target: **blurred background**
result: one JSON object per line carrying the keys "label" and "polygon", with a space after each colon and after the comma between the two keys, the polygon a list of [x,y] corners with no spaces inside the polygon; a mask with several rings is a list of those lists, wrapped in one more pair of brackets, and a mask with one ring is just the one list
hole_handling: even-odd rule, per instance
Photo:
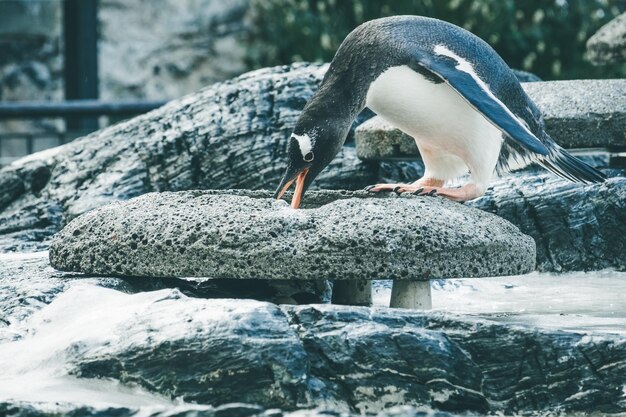
{"label": "blurred background", "polygon": [[626,10],[626,0],[239,0],[0,0],[0,166],[24,155],[58,145],[122,119],[153,109],[167,101],[253,69],[302,61],[328,62],[345,36],[358,24],[374,18],[399,14],[415,14],[436,17],[464,27],[490,43],[511,67],[533,73],[545,80],[626,77],[626,65],[620,64],[593,66],[585,57],[585,42],[602,26]]}

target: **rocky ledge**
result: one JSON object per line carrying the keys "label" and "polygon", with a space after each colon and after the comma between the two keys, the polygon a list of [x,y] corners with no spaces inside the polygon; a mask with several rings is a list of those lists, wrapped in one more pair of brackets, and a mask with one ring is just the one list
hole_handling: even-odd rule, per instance
{"label": "rocky ledge", "polygon": [[482,197],[467,204],[496,214],[514,223],[523,232],[533,237],[537,244],[537,264],[539,269],[544,271],[599,270],[607,267],[626,271],[626,178],[622,177],[609,178],[604,184],[585,185],[575,184],[544,173],[533,177],[522,174],[506,176],[494,183],[489,193]]}
{"label": "rocky ledge", "polygon": [[500,324],[487,320],[448,314],[332,305],[282,306],[250,300],[209,300],[187,297],[174,289],[128,294],[86,283],[76,283],[22,322],[14,325],[15,340],[0,344],[0,396],[19,403],[51,398],[58,404],[95,401],[107,404],[105,392],[118,404],[132,392],[135,403],[172,408],[194,402],[228,409],[228,403],[245,402],[256,406],[242,407],[242,415],[260,414],[263,408],[299,409],[316,408],[355,413],[376,412],[400,405],[458,413],[478,413],[529,414],[535,412],[567,413],[582,412],[611,413],[626,412],[626,402],[622,388],[626,383],[626,344],[623,337],[606,334],[587,335]]}
{"label": "rocky ledge", "polygon": [[[626,145],[626,80],[573,80],[569,81],[536,82],[523,84],[524,89],[542,111],[548,132],[558,144],[566,148],[622,147]],[[357,155],[364,160],[413,159],[420,155],[413,139],[379,117],[374,117],[357,128],[356,135]]]}
{"label": "rocky ledge", "polygon": [[[97,132],[64,146],[30,156],[0,170],[0,252],[47,250],[50,237],[79,214],[115,201],[125,200],[150,192],[196,189],[274,188],[283,172],[285,143],[302,107],[315,90],[324,73],[324,66],[297,65],[255,71],[228,82],[216,84],[196,93],[172,102],[158,110]],[[365,162],[358,159],[354,147],[345,146],[338,157],[313,185],[326,189],[357,189],[377,182],[415,181],[424,169],[415,162]],[[572,101],[550,102],[555,114],[571,114],[571,126],[585,122],[591,138],[603,136],[610,142],[623,136],[625,129],[616,129],[621,116],[607,111],[612,103],[603,101],[602,94],[611,99],[617,91],[607,91],[598,94],[596,101],[571,105]],[[545,263],[539,247],[540,263],[544,269],[564,270],[570,268],[593,269],[600,265],[622,265],[621,255],[615,254],[620,259],[582,256],[580,262]],[[551,201],[565,183],[550,180],[532,202],[540,207],[559,206],[559,201]],[[569,217],[584,216],[592,209],[583,191],[594,188],[585,188],[570,194]],[[618,211],[608,210],[601,221],[585,225],[598,240],[609,235],[602,229],[616,223],[605,216],[619,215]],[[565,239],[554,239],[550,248],[551,258],[579,256]],[[523,179],[516,179],[508,185],[526,190],[526,185],[544,181],[529,171]],[[561,92],[559,96],[585,97],[595,94],[591,84],[584,88]],[[569,235],[566,226],[555,216],[553,225],[541,225],[547,231]],[[509,220],[521,225],[527,221],[509,215]],[[611,246],[612,242],[595,240],[595,245]],[[552,83],[566,90],[570,89],[569,83]],[[605,204],[602,200],[591,199],[600,208]],[[365,112],[355,125],[368,118]],[[622,99],[618,97],[613,102],[616,106]],[[609,188],[608,193],[616,192],[617,188]],[[619,201],[611,197],[612,205]],[[545,84],[531,83],[544,88]],[[416,147],[411,139],[407,144]]]}

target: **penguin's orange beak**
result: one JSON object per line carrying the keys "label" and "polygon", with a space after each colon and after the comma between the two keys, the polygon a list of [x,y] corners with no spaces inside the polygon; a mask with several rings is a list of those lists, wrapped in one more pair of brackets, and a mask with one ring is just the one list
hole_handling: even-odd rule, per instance
{"label": "penguin's orange beak", "polygon": [[276,195],[276,199],[280,199],[295,181],[296,185],[294,193],[291,204],[291,205],[295,210],[299,207],[304,189],[305,179],[310,169],[306,168],[299,173],[298,173],[296,177],[286,182],[280,191]]}

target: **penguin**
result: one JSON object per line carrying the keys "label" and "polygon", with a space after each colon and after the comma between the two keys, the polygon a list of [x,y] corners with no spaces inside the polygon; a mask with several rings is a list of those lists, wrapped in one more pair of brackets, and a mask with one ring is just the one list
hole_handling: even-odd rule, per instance
{"label": "penguin", "polygon": [[[331,161],[342,147],[351,125],[359,113],[366,107],[415,139],[425,167],[424,176],[411,184],[376,184],[365,188],[371,192],[392,191],[431,196],[435,195],[462,202],[482,196],[494,175],[535,162],[559,176],[575,182],[594,183],[605,181],[604,174],[571,155],[555,143],[546,132],[541,112],[524,91],[515,75],[500,56],[484,41],[461,27],[437,19],[417,16],[395,16],[369,21],[359,26],[346,37],[334,56],[318,90],[306,104],[289,139],[287,150],[288,164],[274,197],[280,199],[295,181],[296,185],[291,205],[298,209],[304,193],[316,177]],[[446,183],[469,173],[469,182],[459,187],[446,187]]]}

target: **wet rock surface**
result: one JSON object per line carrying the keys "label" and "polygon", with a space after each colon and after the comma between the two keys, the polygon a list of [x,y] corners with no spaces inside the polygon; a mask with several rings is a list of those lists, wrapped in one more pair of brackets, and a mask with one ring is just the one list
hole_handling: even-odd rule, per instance
{"label": "wet rock surface", "polygon": [[623,13],[599,29],[587,42],[587,56],[594,64],[604,64],[626,62],[626,13]]}
{"label": "wet rock surface", "polygon": [[580,270],[597,270],[606,268],[626,269],[626,180],[623,176],[611,178],[602,184],[588,185],[574,184],[547,174],[532,176],[519,174],[505,177],[494,183],[490,192],[483,197],[468,203],[468,205],[497,214],[519,227],[522,232],[533,237],[537,244],[537,265],[540,270],[551,271]]}
{"label": "wet rock surface", "polygon": [[148,194],[127,202],[113,204],[90,212],[74,220],[57,235],[49,248],[52,266],[62,270],[109,275],[228,278],[237,279],[383,279],[422,280],[432,278],[492,276],[518,274],[533,271],[535,264],[534,242],[502,219],[444,199],[361,192],[308,192],[303,209],[294,210],[284,201],[274,201],[269,193],[188,192]]}
{"label": "wet rock surface", "polygon": [[[524,89],[541,110],[544,116],[547,131],[557,143],[566,148],[618,147],[626,145],[626,80],[574,80],[568,81],[533,82],[523,84]],[[359,126],[356,135],[357,155],[363,160],[379,160],[412,159],[419,155],[415,141],[410,137],[381,118],[375,117]]]}
{"label": "wet rock surface", "polygon": [[[316,89],[325,71],[325,66],[300,65],[254,71],[227,82],[215,84],[196,93],[174,101],[150,113],[102,130],[63,146],[32,155],[0,170],[0,235],[4,250],[26,249],[24,242],[37,242],[59,230],[67,221],[89,210],[117,200],[125,200],[151,191],[174,191],[192,189],[221,189],[228,188],[275,189],[284,170],[286,162],[285,151],[288,137],[303,106]],[[336,189],[358,189],[374,182],[377,169],[356,158],[354,149],[347,146],[321,175],[315,186]]]}
{"label": "wet rock surface", "polygon": [[[19,337],[0,344],[0,363],[4,372],[0,381],[0,394],[12,402],[2,404],[1,409],[29,409],[27,405],[43,395],[53,395],[58,406],[75,402],[67,383],[83,387],[77,394],[87,405],[96,393],[109,392],[119,400],[130,393],[120,387],[132,387],[136,407],[147,405],[182,412],[186,407],[209,413],[221,409],[253,416],[276,406],[286,411],[307,408],[356,413],[389,411],[389,415],[407,415],[389,410],[398,405],[454,413],[473,412],[477,413],[586,412],[611,413],[626,412],[626,405],[621,388],[625,383],[626,345],[622,336],[604,334],[586,335],[507,325],[486,320],[441,313],[323,305],[281,306],[257,301],[189,298],[174,289],[129,294],[83,281],[41,304],[30,316],[10,326]],[[19,390],[20,384],[30,383],[31,390]]]}
{"label": "wet rock surface", "polygon": [[219,298],[248,298],[266,302],[294,304],[299,303],[322,303],[330,301],[330,289],[326,281],[303,281],[293,282],[282,280],[278,281],[264,280],[197,280],[153,277],[149,280],[137,277],[122,277],[98,276],[61,272],[52,268],[49,262],[47,252],[7,255],[0,254],[0,343],[21,338],[22,332],[15,330],[19,324],[51,302],[59,295],[77,285],[88,284],[113,289],[129,294],[175,288],[188,297],[208,299]]}

